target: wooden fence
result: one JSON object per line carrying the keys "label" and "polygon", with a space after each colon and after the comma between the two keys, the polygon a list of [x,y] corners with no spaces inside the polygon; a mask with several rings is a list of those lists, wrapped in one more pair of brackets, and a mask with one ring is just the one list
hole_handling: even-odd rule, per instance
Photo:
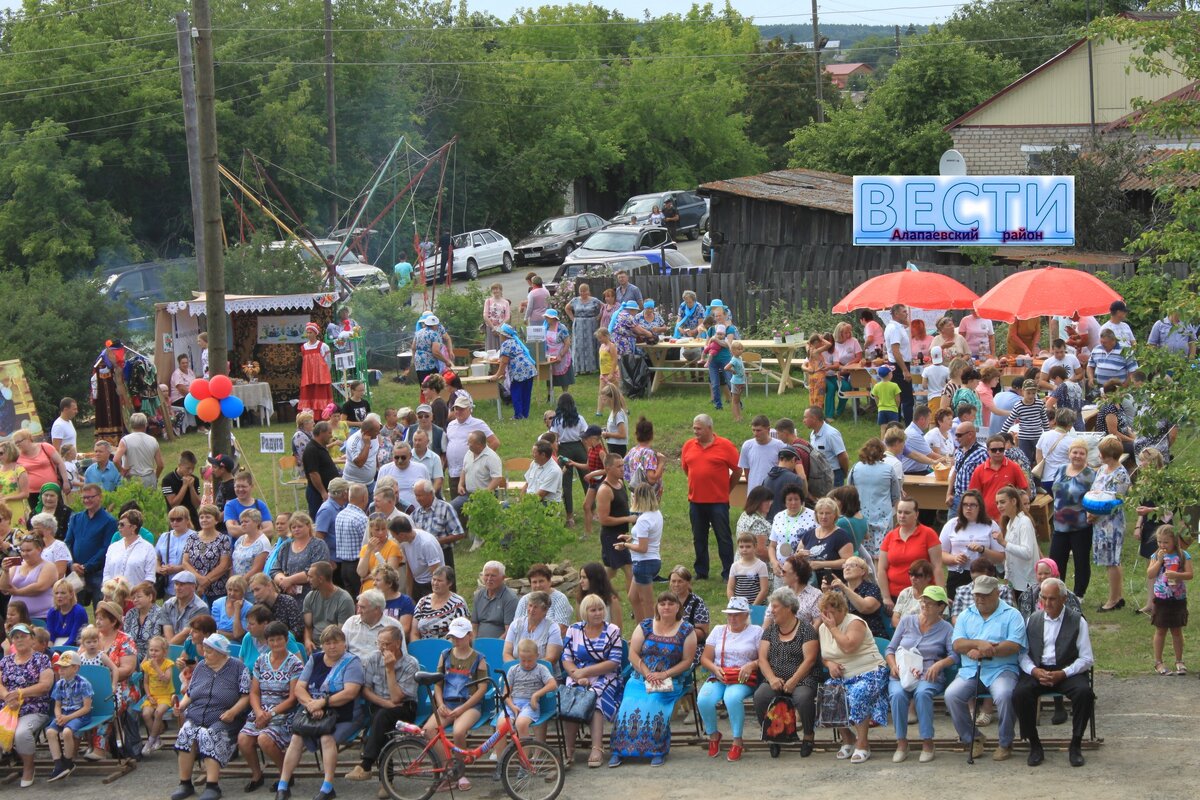
{"label": "wooden fence", "polygon": [[[644,297],[656,300],[665,315],[676,308],[684,290],[692,289],[703,303],[718,297],[733,309],[735,319],[745,326],[765,315],[776,301],[782,301],[793,309],[830,309],[852,289],[869,279],[895,269],[874,269],[789,271],[775,273],[764,283],[757,283],[738,273],[710,273],[640,276],[635,281]],[[949,275],[981,295],[1010,274],[1033,267],[919,264],[921,269]],[[1094,274],[1105,273],[1128,278],[1136,272],[1136,264],[1128,262],[1102,265],[1075,265],[1071,266]],[[604,290],[615,285],[614,278],[592,277],[586,280],[594,295],[600,296]],[[1167,274],[1180,279],[1190,273],[1190,267],[1182,262],[1161,266]]]}

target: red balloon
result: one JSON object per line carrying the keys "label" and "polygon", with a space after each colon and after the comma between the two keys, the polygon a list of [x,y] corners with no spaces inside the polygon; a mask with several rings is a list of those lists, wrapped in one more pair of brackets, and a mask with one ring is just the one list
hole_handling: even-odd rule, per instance
{"label": "red balloon", "polygon": [[198,403],[196,416],[205,422],[210,423],[217,419],[220,415],[220,403],[216,398],[208,397]]}
{"label": "red balloon", "polygon": [[189,386],[189,393],[201,401],[212,396],[210,384],[208,380],[201,378],[193,381]]}
{"label": "red balloon", "polygon": [[216,375],[209,379],[209,387],[211,392],[211,396],[215,398],[219,401],[229,397],[232,392],[233,385],[231,379],[225,375]]}

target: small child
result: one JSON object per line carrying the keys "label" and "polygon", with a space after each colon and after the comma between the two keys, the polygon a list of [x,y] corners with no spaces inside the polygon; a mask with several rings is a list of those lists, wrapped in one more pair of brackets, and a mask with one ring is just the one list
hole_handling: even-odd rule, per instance
{"label": "small child", "polygon": [[[433,687],[433,705],[435,712],[425,724],[426,735],[431,738],[436,736],[439,724],[452,728],[452,737],[456,746],[465,749],[469,732],[481,715],[481,704],[488,688],[486,682],[467,689],[469,682],[488,676],[489,670],[485,658],[472,647],[473,628],[470,619],[459,617],[451,621],[447,635],[453,646],[440,656],[438,672],[444,676],[442,681]],[[470,790],[471,782],[464,777],[457,782],[457,790],[464,791]]]}
{"label": "small child", "polygon": [[753,605],[765,605],[769,584],[769,572],[767,564],[756,556],[757,538],[753,533],[745,532],[737,537],[738,558],[730,568],[727,586],[727,598],[742,597]]}
{"label": "small child", "polygon": [[[505,703],[515,719],[514,723],[520,738],[528,737],[531,726],[537,721],[540,714],[540,701],[550,692],[557,688],[557,683],[549,669],[539,661],[537,644],[532,639],[522,639],[518,642],[517,651],[519,663],[509,668],[506,678],[510,691]],[[544,737],[545,727],[544,723],[536,732],[539,738]],[[500,779],[500,768],[499,763],[495,769],[494,779]],[[497,756],[503,764],[504,750]]]}
{"label": "small child", "polygon": [[711,393],[711,400],[715,409],[723,410],[722,393],[722,386],[727,385],[728,381],[724,374],[724,366],[730,362],[732,355],[727,338],[727,328],[723,323],[715,326],[713,335],[708,341],[703,349],[704,358],[701,365],[708,368]]}
{"label": "small child", "polygon": [[[1149,561],[1158,550],[1157,531],[1162,525],[1172,522],[1173,516],[1170,510],[1159,507],[1157,499],[1151,497],[1142,497],[1137,508],[1137,521],[1135,525],[1135,537],[1139,544],[1139,556]],[[1160,471],[1166,466],[1161,451],[1153,447],[1147,447],[1137,454],[1138,470],[1142,480],[1147,480],[1146,476],[1154,471]],[[1139,609],[1139,613],[1151,615],[1154,603],[1154,590],[1156,576],[1147,579],[1148,596],[1146,604]]]}
{"label": "small child", "polygon": [[945,366],[941,347],[933,345],[930,349],[930,364],[923,369],[922,374],[923,383],[929,399],[931,408],[936,411],[935,404],[940,406],[944,390],[950,377],[949,369]]}
{"label": "small child", "polygon": [[574,461],[568,462],[568,468],[585,470],[586,493],[584,503],[584,537],[591,536],[593,519],[595,511],[596,493],[604,477],[604,460],[608,452],[605,447],[600,425],[589,425],[582,438],[582,442],[587,452],[587,462],[582,464]]}
{"label": "small child", "polygon": [[167,657],[168,647],[166,639],[161,636],[154,636],[149,641],[147,646],[148,658],[141,663],[141,670],[144,676],[145,688],[148,696],[142,707],[142,714],[149,736],[148,740],[143,751],[144,755],[159,749],[161,745],[161,736],[165,727],[163,720],[167,712],[172,708],[174,688],[172,678],[173,661]]}
{"label": "small child", "polygon": [[1193,578],[1193,567],[1190,555],[1186,550],[1187,543],[1172,525],[1162,525],[1156,533],[1158,548],[1147,570],[1147,578],[1154,578],[1152,623],[1156,629],[1152,640],[1156,672],[1160,675],[1172,674],[1164,665],[1162,659],[1166,633],[1170,630],[1175,657],[1175,675],[1185,675],[1187,671],[1183,658],[1183,629],[1188,621],[1186,582]]}
{"label": "small child", "polygon": [[612,341],[609,331],[602,327],[595,332],[595,337],[599,343],[598,357],[599,373],[599,379],[596,418],[601,416],[603,399],[601,393],[606,385],[620,386],[619,355],[616,345]]}
{"label": "small child", "polygon": [[89,625],[81,631],[79,653],[81,666],[103,666],[111,671],[113,687],[119,685],[118,670],[114,663],[100,648],[100,634],[98,628],[94,625]]}
{"label": "small child", "polygon": [[84,482],[82,478],[83,470],[79,468],[77,446],[70,443],[63,443],[59,451],[67,471],[68,485],[62,488],[69,493],[81,488]]}
{"label": "small child", "polygon": [[876,403],[878,411],[877,422],[880,427],[880,437],[884,435],[888,426],[892,423],[900,421],[899,406],[900,386],[891,380],[891,367],[884,365],[877,368],[878,381],[874,385],[870,392]]}
{"label": "small child", "polygon": [[651,213],[649,217],[649,221],[651,225],[658,226],[664,225],[663,224],[665,216],[662,212],[658,205],[654,205]]}
{"label": "small child", "polygon": [[746,376],[744,362],[742,357],[745,349],[742,341],[736,340],[730,344],[730,359],[723,369],[730,374],[728,379],[733,418],[736,421],[742,421],[742,401],[746,388]]}
{"label": "small child", "polygon": [[75,760],[78,746],[78,734],[80,729],[90,724],[94,693],[91,684],[79,675],[81,660],[76,651],[67,651],[61,654],[58,662],[60,677],[54,684],[51,694],[54,704],[54,718],[45,729],[48,746],[53,759],[53,768],[48,783],[67,778],[76,768]]}

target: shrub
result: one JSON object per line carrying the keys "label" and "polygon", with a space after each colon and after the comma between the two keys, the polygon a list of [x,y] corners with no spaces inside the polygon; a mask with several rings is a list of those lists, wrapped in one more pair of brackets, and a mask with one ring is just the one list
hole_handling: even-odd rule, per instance
{"label": "shrub", "polygon": [[136,501],[144,517],[143,526],[156,537],[168,530],[166,501],[160,489],[147,487],[137,480],[123,480],[113,492],[105,492],[103,496],[103,506],[115,517],[119,517],[119,511],[122,506],[131,501]]}
{"label": "shrub", "polygon": [[482,328],[483,323],[482,310],[487,294],[478,281],[470,281],[462,291],[439,291],[436,296],[435,313],[454,341],[456,347],[469,347],[480,345],[484,340]]}
{"label": "shrub", "polygon": [[479,491],[474,493],[464,507],[464,514],[469,520],[470,532],[484,539],[483,557],[504,562],[509,575],[524,575],[530,566],[536,563],[547,563],[558,559],[565,548],[575,541],[572,532],[564,525],[562,504],[546,504],[533,495],[525,494],[517,501],[503,503],[491,492]]}

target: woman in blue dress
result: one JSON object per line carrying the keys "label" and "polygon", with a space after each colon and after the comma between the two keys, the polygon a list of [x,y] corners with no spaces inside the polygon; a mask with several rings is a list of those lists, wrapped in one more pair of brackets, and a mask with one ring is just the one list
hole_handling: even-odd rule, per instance
{"label": "woman in blue dress", "polygon": [[501,382],[507,375],[515,419],[528,419],[533,385],[537,372],[537,367],[530,352],[511,325],[505,325],[500,328],[499,332],[504,339],[499,351],[499,370],[490,377],[492,381]]}
{"label": "woman in blue dress", "polygon": [[[608,608],[604,599],[594,594],[587,594],[579,603],[579,613],[583,621],[575,623],[566,630],[562,662],[567,678],[567,687],[584,687],[598,696],[589,723],[592,747],[587,765],[593,769],[602,765],[602,749],[604,720],[614,718],[622,700],[621,668],[624,644],[619,626],[605,621]],[[567,745],[566,762],[573,763],[575,742],[579,723],[563,720]]]}
{"label": "woman in blue dress", "polygon": [[[669,591],[658,596],[654,618],[643,620],[632,636],[629,659],[634,672],[625,687],[624,694],[610,737],[612,752],[609,767],[620,766],[623,757],[649,757],[653,766],[661,766],[670,748],[670,723],[675,704],[685,691],[684,677],[691,669],[697,646],[694,626],[682,619],[682,605],[677,596]],[[670,689],[661,688],[668,680]]]}

